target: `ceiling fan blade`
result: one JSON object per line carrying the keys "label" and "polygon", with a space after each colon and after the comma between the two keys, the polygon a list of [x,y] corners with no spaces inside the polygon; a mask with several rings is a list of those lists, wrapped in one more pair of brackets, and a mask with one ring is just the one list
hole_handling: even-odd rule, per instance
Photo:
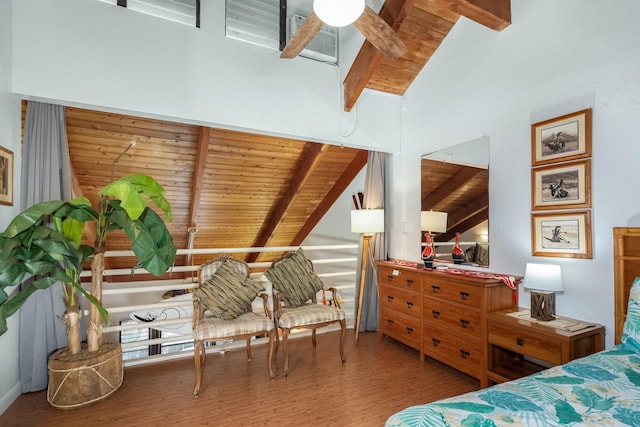
{"label": "ceiling fan blade", "polygon": [[320,30],[324,24],[317,16],[314,12],[311,12],[304,22],[293,35],[281,53],[280,58],[295,58],[315,36]]}
{"label": "ceiling fan blade", "polygon": [[408,50],[400,38],[390,26],[368,6],[365,6],[364,13],[353,23],[357,28],[370,43],[385,55],[394,59],[397,59],[404,55]]}

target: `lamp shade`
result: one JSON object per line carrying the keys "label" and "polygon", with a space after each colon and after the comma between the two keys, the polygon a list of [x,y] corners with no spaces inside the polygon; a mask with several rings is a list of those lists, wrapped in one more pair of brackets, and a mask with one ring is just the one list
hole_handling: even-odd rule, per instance
{"label": "lamp shade", "polygon": [[524,288],[534,290],[554,292],[559,292],[563,291],[563,283],[560,265],[551,264],[527,263],[525,272],[524,283]]}
{"label": "lamp shade", "polygon": [[360,209],[351,211],[351,231],[354,233],[359,233],[370,234],[384,231],[384,209]]}
{"label": "lamp shade", "polygon": [[313,5],[313,12],[326,24],[336,27],[342,27],[351,24],[357,20],[363,12],[365,7],[365,0],[314,0]]}
{"label": "lamp shade", "polygon": [[421,211],[421,230],[426,231],[440,233],[447,231],[447,212],[425,211]]}

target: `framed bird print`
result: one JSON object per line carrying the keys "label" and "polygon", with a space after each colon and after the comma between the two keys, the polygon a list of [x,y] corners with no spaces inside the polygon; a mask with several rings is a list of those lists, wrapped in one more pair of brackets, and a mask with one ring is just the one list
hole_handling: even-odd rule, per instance
{"label": "framed bird print", "polygon": [[591,108],[579,111],[533,124],[531,128],[532,150],[532,166],[537,166],[591,157],[591,131],[592,113]]}

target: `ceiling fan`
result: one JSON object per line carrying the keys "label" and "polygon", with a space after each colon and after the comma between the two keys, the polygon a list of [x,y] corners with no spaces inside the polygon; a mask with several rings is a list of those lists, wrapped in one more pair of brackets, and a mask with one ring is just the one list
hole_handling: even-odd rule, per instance
{"label": "ceiling fan", "polygon": [[390,26],[366,4],[364,0],[313,0],[313,11],[291,38],[281,53],[280,58],[295,58],[315,36],[325,24],[337,27],[341,27],[353,23],[363,36],[375,47],[385,55],[394,59],[399,58],[407,52],[406,46]]}

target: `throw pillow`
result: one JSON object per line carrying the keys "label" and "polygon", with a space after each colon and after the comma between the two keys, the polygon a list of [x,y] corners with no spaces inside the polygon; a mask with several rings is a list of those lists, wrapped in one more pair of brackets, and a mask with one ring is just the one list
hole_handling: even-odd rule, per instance
{"label": "throw pillow", "polygon": [[320,278],[316,275],[310,262],[305,256],[302,247],[295,252],[284,258],[264,274],[271,282],[274,288],[280,291],[283,300],[286,306],[293,307],[297,307],[302,305],[312,298],[315,294],[323,289],[324,285]]}
{"label": "throw pillow", "polygon": [[264,288],[256,282],[243,274],[232,260],[228,260],[222,263],[212,277],[195,290],[194,295],[212,314],[213,316],[227,320],[233,319],[244,313],[251,311],[251,303]]}
{"label": "throw pillow", "polygon": [[627,313],[623,329],[621,340],[622,347],[628,350],[636,352],[640,352],[640,277],[637,277],[634,281],[630,290]]}

